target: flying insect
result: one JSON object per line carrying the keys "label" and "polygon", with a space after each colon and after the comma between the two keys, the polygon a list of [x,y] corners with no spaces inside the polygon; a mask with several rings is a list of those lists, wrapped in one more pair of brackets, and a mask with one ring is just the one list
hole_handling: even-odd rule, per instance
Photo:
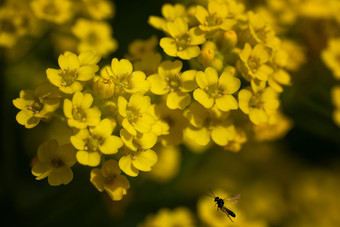
{"label": "flying insect", "polygon": [[220,210],[226,214],[229,219],[230,219],[232,223],[234,221],[230,218],[232,217],[235,218],[236,216],[236,214],[225,206],[225,203],[226,201],[232,204],[236,202],[237,202],[240,197],[240,194],[237,195],[232,198],[224,199],[221,198],[214,195],[210,188],[211,195],[207,194],[206,195],[210,197],[214,198],[215,205],[217,205],[217,209]]}

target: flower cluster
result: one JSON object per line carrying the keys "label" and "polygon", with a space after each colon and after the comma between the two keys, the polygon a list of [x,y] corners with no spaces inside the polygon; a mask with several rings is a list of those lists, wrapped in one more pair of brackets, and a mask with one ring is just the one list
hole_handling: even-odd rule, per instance
{"label": "flower cluster", "polygon": [[[163,59],[155,48],[158,42],[157,38],[153,37],[146,41],[138,40],[131,44],[126,59],[113,58],[110,65],[99,67],[100,55],[91,51],[86,51],[89,44],[93,42],[91,34],[111,35],[95,29],[88,32],[89,23],[102,28],[99,22],[78,21],[72,30],[75,35],[87,41],[79,45],[80,55],[67,51],[60,55],[58,59],[59,68],[47,68],[46,73],[48,81],[33,90],[25,90],[12,102],[20,111],[17,115],[17,122],[27,128],[34,128],[41,120],[46,121],[57,115],[73,132],[68,144],[60,146],[53,140],[47,142],[39,148],[37,161],[31,170],[38,180],[48,177],[50,185],[68,184],[72,179],[73,175],[70,168],[75,162],[92,168],[90,181],[100,191],[106,191],[113,200],[120,200],[126,193],[130,186],[129,181],[121,172],[131,177],[137,177],[141,172],[150,172],[158,161],[158,155],[178,158],[178,152],[173,146],[185,143],[195,151],[215,144],[227,150],[238,151],[250,136],[258,139],[257,134],[267,132],[265,139],[274,139],[285,134],[290,125],[279,109],[280,103],[279,96],[285,85],[290,85],[290,74],[285,70],[286,62],[282,56],[286,56],[279,39],[270,25],[255,13],[245,11],[243,4],[233,0],[227,1],[209,0],[206,5],[194,5],[187,8],[181,4],[165,4],[162,9],[163,17],[151,16],[148,23],[163,31],[167,36],[160,39],[159,44],[168,57]],[[161,171],[169,170],[171,176],[178,165],[163,158],[159,160],[165,165],[156,167],[154,176],[159,178]],[[105,55],[113,46],[112,42],[100,41],[96,50]],[[59,11],[66,10],[71,2],[64,0],[69,4],[53,3],[61,7]],[[67,20],[69,16],[60,16],[59,21]],[[45,1],[31,1],[41,6]]]}
{"label": "flower cluster", "polygon": [[12,48],[24,39],[27,40],[32,37],[37,38],[41,37],[45,34],[51,33],[56,47],[64,51],[65,49],[81,52],[95,49],[99,53],[105,56],[113,52],[117,49],[117,41],[112,37],[113,31],[111,27],[105,20],[113,16],[114,12],[114,6],[110,0],[83,0],[79,1],[63,0],[24,0],[20,1],[14,0],[8,0],[5,4],[0,7],[0,47]]}

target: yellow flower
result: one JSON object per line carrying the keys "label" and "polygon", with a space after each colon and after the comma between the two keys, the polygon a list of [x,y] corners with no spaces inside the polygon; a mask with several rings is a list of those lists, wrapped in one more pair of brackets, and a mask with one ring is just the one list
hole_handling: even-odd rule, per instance
{"label": "yellow flower", "polygon": [[186,128],[185,133],[188,138],[192,140],[197,144],[201,146],[205,146],[209,143],[211,139],[217,144],[221,146],[225,146],[236,137],[236,130],[234,125],[228,120],[229,112],[221,112],[216,106],[216,105],[209,109],[204,108],[203,106],[196,102],[193,102],[185,114],[189,121],[191,126]]}
{"label": "yellow flower", "polygon": [[84,165],[95,166],[99,165],[101,158],[101,154],[106,154],[108,155],[117,153],[119,148],[123,146],[122,140],[117,136],[111,135],[114,128],[114,124],[108,119],[103,119],[97,126],[91,127],[89,129],[83,129],[79,131],[76,135],[71,136],[70,140],[73,145],[78,151],[76,155],[77,160],[80,164]]}
{"label": "yellow flower", "polygon": [[72,15],[72,2],[68,0],[32,0],[31,2],[31,6],[33,11],[37,18],[42,19],[59,24],[62,24],[66,22],[71,19]]}
{"label": "yellow flower", "polygon": [[173,110],[169,109],[165,102],[159,104],[155,104],[150,107],[148,111],[156,120],[156,121],[152,127],[152,131],[158,136],[159,136],[159,140],[163,146],[178,145],[182,143],[183,139],[183,129],[188,125],[187,119],[183,115],[183,111],[178,109]]}
{"label": "yellow flower", "polygon": [[104,22],[96,21],[92,21],[84,19],[78,19],[75,24],[72,28],[72,32],[80,41],[78,45],[78,52],[91,51],[95,51],[105,56],[113,52],[117,49],[118,45],[115,39],[112,38],[113,31],[111,27],[108,23]]}
{"label": "yellow flower", "polygon": [[59,107],[60,101],[60,97],[58,91],[49,83],[47,82],[40,85],[34,90],[22,90],[20,93],[20,98],[16,98],[13,102],[14,106],[21,110],[16,116],[16,119],[19,124],[23,125],[27,128],[32,128],[36,126],[41,120],[47,120],[51,118],[51,114]]}
{"label": "yellow flower", "polygon": [[158,68],[158,74],[151,75],[146,79],[151,83],[150,91],[155,94],[159,95],[163,95],[167,94],[166,99],[167,106],[171,109],[183,109],[190,104],[191,100],[189,93],[197,87],[195,80],[196,72],[195,70],[189,70],[182,73],[180,72],[182,67],[182,62],[178,60],[173,62],[169,61],[165,61],[160,64]]}
{"label": "yellow flower", "polygon": [[213,1],[209,1],[208,6],[208,10],[204,8],[205,7],[199,5],[196,7],[196,11],[195,15],[200,24],[199,27],[202,31],[208,31],[206,32],[213,31],[219,29],[225,30],[229,30],[236,24],[236,20],[230,18],[228,6],[227,4],[223,2]]}
{"label": "yellow flower", "polygon": [[141,93],[134,93],[130,98],[128,102],[123,96],[118,97],[118,111],[122,118],[122,126],[131,134],[136,136],[137,132],[146,133],[150,132],[155,121],[154,117],[150,114],[147,111],[151,104],[150,102],[151,100],[149,96],[145,96]]}
{"label": "yellow flower", "polygon": [[236,131],[236,135],[234,139],[228,142],[229,143],[225,146],[223,146],[224,151],[225,150],[228,150],[233,152],[237,152],[240,151],[244,143],[247,142],[247,137],[246,133],[243,129],[239,128],[237,128]]}
{"label": "yellow flower", "polygon": [[130,61],[126,59],[117,60],[117,58],[113,58],[111,63],[111,67],[108,66],[104,68],[108,76],[112,77],[112,79],[115,85],[115,92],[116,96],[122,96],[126,94],[131,94],[139,92],[144,94],[149,90],[150,84],[146,79],[146,75],[141,71],[133,71],[133,67]]}
{"label": "yellow flower", "polygon": [[176,176],[179,170],[180,165],[181,161],[181,153],[178,147],[176,146],[158,146],[158,147],[154,149],[157,151],[158,158],[158,162],[154,165],[151,172],[149,172],[147,176],[157,181],[158,182],[164,183],[168,182]]}
{"label": "yellow flower", "polygon": [[196,57],[200,54],[200,49],[198,45],[202,44],[206,41],[205,34],[196,27],[189,29],[188,25],[182,18],[178,18],[171,22],[167,22],[166,26],[166,30],[171,37],[165,37],[160,40],[160,45],[163,49],[167,55],[175,57],[178,56],[179,58],[187,60]]}
{"label": "yellow flower", "polygon": [[291,79],[289,73],[283,69],[282,68],[278,68],[269,76],[268,81],[268,85],[273,88],[276,92],[283,92],[283,88],[282,85],[289,85],[291,84],[290,79]]}
{"label": "yellow flower", "polygon": [[123,172],[130,176],[134,177],[138,175],[139,171],[147,171],[145,172],[151,171],[151,167],[156,164],[158,159],[157,155],[154,151],[150,149],[154,146],[157,141],[157,136],[153,133],[144,133],[146,134],[139,133],[135,136],[131,135],[127,130],[123,129],[120,131],[120,135],[125,145],[123,151],[123,155],[119,161],[119,166]]}
{"label": "yellow flower", "polygon": [[340,86],[336,86],[332,88],[331,93],[332,100],[335,107],[335,109],[333,113],[333,118],[335,123],[340,127]]}
{"label": "yellow flower", "polygon": [[113,2],[106,0],[82,0],[83,3],[87,11],[91,17],[92,18],[96,20],[101,20],[113,17],[115,12],[114,10],[114,6]]}
{"label": "yellow flower", "polygon": [[91,172],[90,182],[101,192],[106,191],[112,200],[116,201],[120,200],[124,197],[123,196],[127,194],[127,189],[131,188],[129,182],[125,176],[120,175],[121,171],[118,166],[117,161],[111,159],[107,161],[106,161],[101,168],[102,169],[96,168],[92,169]]}
{"label": "yellow flower", "polygon": [[151,52],[155,52],[156,51],[156,47],[158,44],[158,38],[154,35],[149,38],[150,39],[145,40],[137,39],[130,43],[128,49],[129,54],[128,59],[132,61],[143,58],[144,55]]}
{"label": "yellow flower", "polygon": [[83,82],[88,81],[92,79],[99,68],[96,64],[100,59],[100,56],[92,53],[93,52],[83,52],[78,56],[75,54],[70,52],[66,52],[58,57],[58,62],[61,69],[57,69],[47,68],[46,72],[48,80],[54,85],[58,87],[62,92],[68,94],[72,94],[83,89]]}
{"label": "yellow flower", "polygon": [[340,79],[340,38],[333,38],[328,41],[328,45],[326,49],[324,51],[323,50],[321,55],[324,62],[328,68],[332,70],[333,74],[336,79]]}
{"label": "yellow flower", "polygon": [[270,115],[267,123],[258,125],[254,125],[253,130],[255,135],[255,139],[258,141],[263,141],[276,140],[281,138],[285,136],[288,131],[292,128],[293,124],[292,120],[285,116],[279,112],[277,112],[277,113]]}
{"label": "yellow flower", "polygon": [[32,169],[32,174],[36,177],[37,181],[48,177],[48,183],[53,186],[57,186],[63,184],[67,184],[71,182],[73,178],[73,173],[70,167],[72,167],[76,162],[75,151],[71,144],[67,144],[59,146],[57,140],[49,140],[42,144],[38,149],[37,156],[38,154],[38,162],[35,163]]}
{"label": "yellow flower", "polygon": [[219,78],[218,75],[217,70],[211,67],[207,67],[204,72],[201,71],[197,73],[196,80],[199,87],[193,92],[194,99],[204,106],[206,108],[211,108],[216,102],[216,105],[220,110],[225,111],[233,110],[238,108],[238,104],[236,100],[232,94],[238,90],[240,86],[240,80],[233,75],[234,70],[232,68],[225,70]]}
{"label": "yellow flower", "polygon": [[157,214],[148,216],[143,224],[138,225],[138,227],[188,227],[192,227],[196,226],[195,220],[193,215],[189,209],[185,207],[177,207],[176,209],[172,210],[172,211],[166,208],[163,208],[157,212]]}
{"label": "yellow flower", "polygon": [[99,124],[100,123],[101,111],[96,108],[90,108],[93,102],[93,98],[91,94],[88,93],[84,94],[80,92],[76,92],[73,96],[72,101],[68,99],[65,99],[64,102],[63,108],[65,117],[67,118],[67,122],[70,127],[78,128],[79,129],[83,129],[87,127],[88,126],[95,126]]}
{"label": "yellow flower", "polygon": [[271,54],[267,48],[261,44],[256,45],[253,49],[248,42],[246,43],[243,50],[239,54],[241,62],[240,70],[246,78],[249,76],[253,79],[258,79],[262,81],[267,81],[269,76],[269,75],[273,73],[273,69],[268,65],[267,64],[271,56]]}
{"label": "yellow flower", "polygon": [[270,25],[265,22],[258,14],[254,14],[252,11],[248,12],[248,22],[250,34],[255,41],[253,44],[259,43],[269,47],[272,49],[276,49],[280,43],[279,39],[275,36],[275,32],[274,31],[270,26]]}
{"label": "yellow flower", "polygon": [[166,31],[166,23],[168,22],[172,22],[177,18],[184,18],[186,15],[186,10],[183,4],[173,4],[175,5],[167,4],[163,4],[161,11],[162,13],[163,19],[162,17],[154,16],[150,16],[148,20],[148,22],[149,24],[157,29],[161,30]]}
{"label": "yellow flower", "polygon": [[267,123],[270,115],[274,114],[279,106],[278,93],[270,87],[268,87],[256,93],[255,93],[249,89],[243,89],[239,92],[238,96],[239,100],[239,106],[242,111],[246,114],[248,114],[250,119],[254,124],[258,125],[263,123]]}

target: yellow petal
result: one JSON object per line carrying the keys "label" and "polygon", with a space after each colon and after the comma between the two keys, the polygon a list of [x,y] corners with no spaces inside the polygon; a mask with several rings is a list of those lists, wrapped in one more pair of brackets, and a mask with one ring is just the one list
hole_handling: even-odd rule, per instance
{"label": "yellow petal", "polygon": [[194,91],[193,95],[194,99],[206,108],[208,108],[208,109],[212,107],[214,103],[214,99],[207,94],[203,89],[199,88],[198,88]]}
{"label": "yellow petal", "polygon": [[122,156],[119,161],[119,166],[122,171],[128,175],[134,177],[138,176],[139,172],[139,170],[135,168],[132,164],[131,160],[131,156],[129,155],[125,155],[127,156]]}
{"label": "yellow petal", "polygon": [[133,160],[132,158],[132,163],[134,167],[140,170],[145,171],[151,171],[151,167],[155,164],[157,163],[158,159],[157,155],[154,151],[149,149],[149,150],[138,152],[138,154],[134,156]]}

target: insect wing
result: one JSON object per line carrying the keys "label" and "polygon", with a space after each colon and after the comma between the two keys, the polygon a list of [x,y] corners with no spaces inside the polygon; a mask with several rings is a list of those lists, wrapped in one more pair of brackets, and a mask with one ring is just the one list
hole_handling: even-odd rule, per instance
{"label": "insect wing", "polygon": [[240,198],[240,194],[235,195],[237,196],[231,196],[225,199],[224,198],[224,202],[229,204],[233,204],[237,203]]}

